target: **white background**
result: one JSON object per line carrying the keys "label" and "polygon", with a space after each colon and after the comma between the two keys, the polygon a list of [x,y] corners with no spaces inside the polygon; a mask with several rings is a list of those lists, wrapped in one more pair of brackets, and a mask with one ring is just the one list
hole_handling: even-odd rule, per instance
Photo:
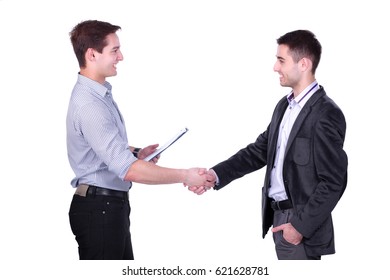
{"label": "white background", "polygon": [[[1,247],[3,280],[43,276],[79,279],[124,279],[121,268],[145,266],[149,268],[175,267],[215,269],[220,266],[269,266],[269,278],[279,279],[283,276],[302,279],[358,276],[378,278],[387,270],[389,244],[386,229],[389,197],[388,166],[388,111],[389,21],[385,1],[268,1],[223,0],[172,1],[80,1],[36,1],[0,0],[1,146]],[[77,245],[69,227],[68,211],[73,192],[69,183],[74,176],[67,161],[65,131],[65,117],[70,94],[77,77],[78,65],[71,46],[68,34],[74,25],[85,19],[98,19],[122,26],[119,35],[125,60],[118,65],[118,76],[109,79],[113,86],[113,93],[126,121],[130,144],[140,147],[155,143],[163,144],[183,127],[188,127],[190,131],[164,154],[158,164],[169,167],[209,167],[227,158],[254,140],[267,127],[276,102],[290,90],[280,87],[277,74],[273,72],[278,37],[294,29],[309,29],[315,33],[323,46],[323,56],[317,72],[317,80],[343,110],[347,120],[347,134],[345,145],[349,158],[349,180],[347,190],[334,212],[337,254],[323,257],[321,262],[277,262],[271,234],[261,239],[261,188],[264,177],[264,169],[237,180],[223,189],[196,196],[179,184],[154,186],[135,184],[130,192],[131,207],[131,229],[136,262],[78,262]],[[177,277],[181,279],[222,279],[211,274],[201,277]],[[234,279],[254,279],[250,275]]]}

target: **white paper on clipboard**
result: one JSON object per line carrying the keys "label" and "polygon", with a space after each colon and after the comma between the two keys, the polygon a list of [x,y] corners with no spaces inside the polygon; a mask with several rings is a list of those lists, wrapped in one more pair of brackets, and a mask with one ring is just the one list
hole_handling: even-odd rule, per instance
{"label": "white paper on clipboard", "polygon": [[160,154],[164,151],[174,143],[189,130],[187,129],[189,128],[185,128],[181,130],[176,135],[162,146],[156,150],[156,151],[145,158],[144,157],[144,161],[149,161]]}

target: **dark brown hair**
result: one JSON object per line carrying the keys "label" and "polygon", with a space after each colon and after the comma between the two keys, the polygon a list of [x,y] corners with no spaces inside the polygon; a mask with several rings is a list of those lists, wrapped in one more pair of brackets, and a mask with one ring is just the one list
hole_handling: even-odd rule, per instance
{"label": "dark brown hair", "polygon": [[103,48],[107,45],[106,36],[113,33],[122,28],[120,26],[109,24],[111,23],[95,20],[88,20],[80,23],[75,26],[69,34],[73,48],[79,64],[80,68],[82,68],[86,66],[85,54],[88,49],[92,48],[100,53],[102,53]]}
{"label": "dark brown hair", "polygon": [[279,45],[287,45],[292,56],[295,62],[297,62],[304,57],[311,59],[313,65],[312,69],[312,73],[314,74],[319,64],[321,56],[322,50],[321,45],[314,34],[310,31],[306,30],[297,30],[285,34],[276,40]]}

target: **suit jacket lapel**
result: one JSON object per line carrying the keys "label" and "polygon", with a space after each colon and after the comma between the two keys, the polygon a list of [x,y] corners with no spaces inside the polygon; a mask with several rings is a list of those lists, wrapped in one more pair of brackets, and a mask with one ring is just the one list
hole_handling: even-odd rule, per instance
{"label": "suit jacket lapel", "polygon": [[[272,167],[275,159],[276,152],[276,148],[279,134],[279,127],[285,112],[288,105],[288,100],[284,97],[279,103],[276,110],[271,122],[269,129],[268,136],[268,146],[267,165]],[[267,168],[266,171],[265,181],[267,186],[269,186],[270,175],[272,168]]]}
{"label": "suit jacket lapel", "polygon": [[325,93],[322,87],[316,92],[313,95],[307,102],[299,114],[296,120],[295,121],[290,133],[287,144],[285,152],[286,153],[288,152],[290,148],[292,143],[296,137],[296,136],[305,120],[308,115],[312,110],[312,106],[315,104],[318,99],[325,95]]}

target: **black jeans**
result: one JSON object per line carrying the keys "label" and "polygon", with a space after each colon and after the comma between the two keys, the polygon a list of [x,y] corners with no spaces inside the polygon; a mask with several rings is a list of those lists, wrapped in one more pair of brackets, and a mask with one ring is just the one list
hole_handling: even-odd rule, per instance
{"label": "black jeans", "polygon": [[87,195],[86,197],[74,195],[71,204],[69,212],[70,226],[78,244],[79,256],[80,260],[134,260],[131,240],[130,227],[130,207],[128,199],[106,196]]}

